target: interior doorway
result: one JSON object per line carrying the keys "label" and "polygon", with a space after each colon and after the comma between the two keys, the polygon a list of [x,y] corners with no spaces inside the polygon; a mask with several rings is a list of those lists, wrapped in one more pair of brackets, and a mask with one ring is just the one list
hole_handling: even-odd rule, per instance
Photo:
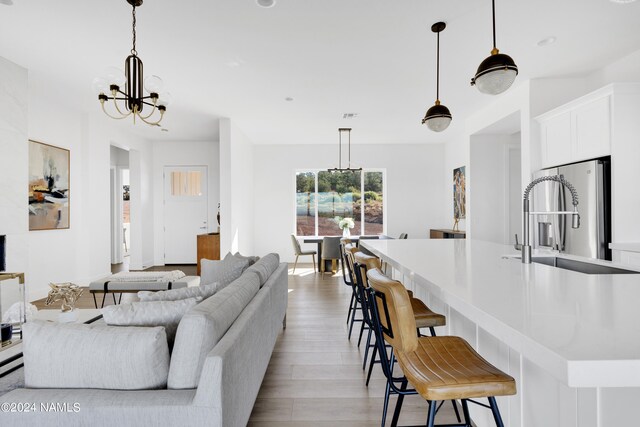
{"label": "interior doorway", "polygon": [[128,271],[131,248],[130,241],[130,227],[131,223],[130,210],[129,151],[114,146],[110,146],[110,190],[111,212],[111,257],[112,271],[115,268],[121,271]]}
{"label": "interior doorway", "polygon": [[208,233],[208,209],[207,166],[165,166],[164,171],[164,238],[165,246],[164,260],[165,264],[195,264],[197,260],[197,235]]}

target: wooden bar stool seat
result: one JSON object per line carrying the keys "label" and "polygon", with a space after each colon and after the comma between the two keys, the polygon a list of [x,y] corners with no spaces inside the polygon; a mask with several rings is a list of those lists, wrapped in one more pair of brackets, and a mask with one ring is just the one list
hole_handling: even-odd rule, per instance
{"label": "wooden bar stool seat", "polygon": [[443,315],[432,311],[422,300],[415,298],[410,298],[411,303],[417,328],[430,328],[433,337],[436,334],[431,329],[438,326],[442,326],[446,325],[446,317]]}
{"label": "wooden bar stool seat", "polygon": [[396,356],[406,377],[420,395],[427,400],[434,401],[512,395],[516,393],[515,380],[495,367],[485,360],[462,338],[453,336],[418,337],[418,346],[414,351],[398,352]]}

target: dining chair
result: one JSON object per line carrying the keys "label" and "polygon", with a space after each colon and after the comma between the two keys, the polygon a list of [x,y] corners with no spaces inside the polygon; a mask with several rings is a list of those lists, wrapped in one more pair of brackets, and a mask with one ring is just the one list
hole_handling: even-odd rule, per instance
{"label": "dining chair", "polygon": [[397,238],[400,239],[406,239],[408,238],[408,234],[406,233],[401,233],[399,237]]}
{"label": "dining chair", "polygon": [[331,272],[337,271],[336,262],[340,260],[341,257],[340,244],[341,237],[324,237],[322,243],[321,257],[322,257],[321,261],[320,270],[322,274],[323,280],[326,267],[326,261],[331,260]]}
{"label": "dining chair", "polygon": [[296,257],[294,265],[293,272],[294,274],[296,268],[299,256],[308,255],[312,256],[314,272],[315,274],[316,270],[316,266],[315,255],[318,253],[314,250],[308,250],[302,251],[300,244],[295,235],[291,234],[291,238],[294,250]]}

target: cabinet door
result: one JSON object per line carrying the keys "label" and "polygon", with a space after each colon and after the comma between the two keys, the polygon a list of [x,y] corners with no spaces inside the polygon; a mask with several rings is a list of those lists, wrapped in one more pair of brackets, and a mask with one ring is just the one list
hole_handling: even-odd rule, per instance
{"label": "cabinet door", "polygon": [[571,130],[572,126],[571,119],[571,113],[568,111],[548,119],[541,124],[542,142],[542,159],[543,167],[557,166],[571,162],[572,152],[571,154],[572,145]]}
{"label": "cabinet door", "polygon": [[610,95],[574,109],[574,160],[584,160],[611,154],[610,146],[611,136]]}

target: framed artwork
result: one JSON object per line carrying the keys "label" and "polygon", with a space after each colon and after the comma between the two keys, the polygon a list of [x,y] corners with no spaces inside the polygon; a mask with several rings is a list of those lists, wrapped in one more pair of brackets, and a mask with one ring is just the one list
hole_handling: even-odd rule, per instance
{"label": "framed artwork", "polygon": [[70,152],[69,150],[34,141],[29,139],[29,173],[28,186],[29,208],[29,230],[69,229],[69,222]]}
{"label": "framed artwork", "polygon": [[453,170],[453,196],[454,216],[454,220],[465,219],[466,217],[466,185],[465,166],[462,166]]}

